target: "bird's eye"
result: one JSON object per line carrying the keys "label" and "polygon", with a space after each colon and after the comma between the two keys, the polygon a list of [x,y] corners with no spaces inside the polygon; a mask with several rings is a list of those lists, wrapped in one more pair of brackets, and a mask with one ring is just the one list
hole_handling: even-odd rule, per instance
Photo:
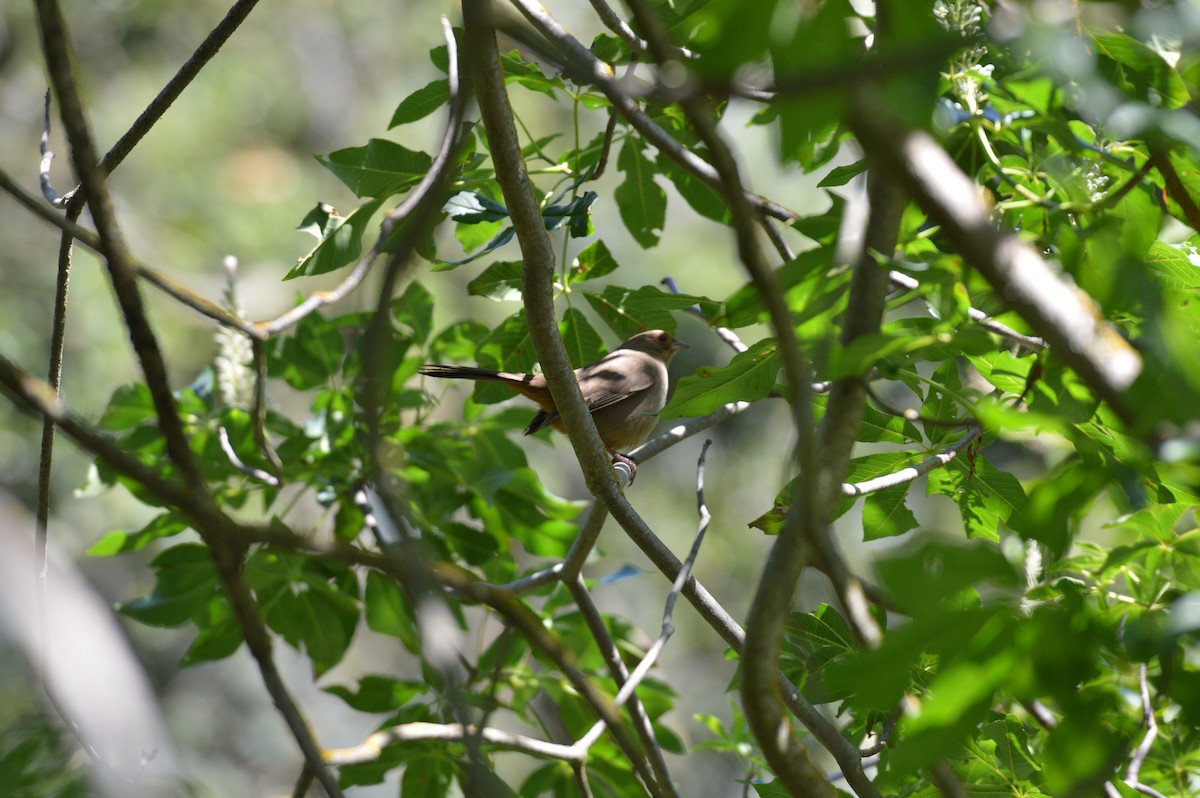
{"label": "bird's eye", "polygon": [[666,344],[669,339],[669,335],[664,332],[659,335],[657,339],[661,343]]}

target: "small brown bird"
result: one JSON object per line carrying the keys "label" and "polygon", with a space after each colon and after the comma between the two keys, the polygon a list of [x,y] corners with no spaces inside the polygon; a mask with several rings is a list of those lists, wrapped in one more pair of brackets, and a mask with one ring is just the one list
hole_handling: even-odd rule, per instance
{"label": "small brown bird", "polygon": [[[599,360],[575,370],[582,394],[603,443],[615,460],[634,466],[632,459],[621,453],[645,440],[657,423],[656,414],[666,403],[668,380],[667,365],[674,354],[688,346],[662,330],[652,330],[633,336]],[[565,431],[543,375],[503,372],[479,367],[427,364],[419,370],[423,376],[501,382],[537,403],[540,410],[523,434],[529,435],[547,425]]]}

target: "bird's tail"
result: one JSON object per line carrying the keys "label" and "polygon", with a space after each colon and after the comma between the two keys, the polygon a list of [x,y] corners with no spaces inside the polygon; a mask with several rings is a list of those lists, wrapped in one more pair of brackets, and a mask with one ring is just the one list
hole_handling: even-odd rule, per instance
{"label": "bird's tail", "polygon": [[498,371],[481,367],[435,364],[426,364],[419,369],[419,373],[425,376],[442,378],[500,382],[516,385],[521,385],[526,383],[530,380],[532,375]]}

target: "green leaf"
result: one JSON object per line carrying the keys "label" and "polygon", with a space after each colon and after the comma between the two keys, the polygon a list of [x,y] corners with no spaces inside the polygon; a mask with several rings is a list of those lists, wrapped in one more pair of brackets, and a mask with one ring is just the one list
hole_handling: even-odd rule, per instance
{"label": "green leaf", "polygon": [[999,540],[998,525],[1002,521],[1016,527],[1026,526],[1025,515],[1026,495],[1019,481],[1012,475],[997,469],[981,456],[973,457],[960,455],[947,465],[930,473],[927,493],[946,495],[953,499],[959,508],[968,537],[980,537],[995,541]]}
{"label": "green leaf", "polygon": [[592,234],[590,210],[591,205],[599,198],[597,193],[589,191],[565,204],[546,207],[542,212],[544,223],[547,230],[552,231],[566,225],[572,238],[581,238]]}
{"label": "green leaf", "polygon": [[864,158],[852,164],[836,167],[828,172],[828,173],[818,184],[818,188],[834,187],[844,185],[858,175],[864,173],[867,167],[867,163]]}
{"label": "green leaf", "polygon": [[522,261],[497,261],[489,266],[478,276],[467,284],[468,293],[473,296],[480,296],[499,301],[520,301],[521,295],[523,265]]}
{"label": "green leaf", "polygon": [[642,331],[658,329],[674,332],[676,326],[673,312],[687,308],[694,304],[700,304],[706,315],[715,315],[716,305],[712,301],[702,297],[668,293],[651,286],[644,286],[635,290],[611,285],[605,287],[600,294],[585,290],[581,292],[595,311],[610,328],[625,340]]}
{"label": "green leaf", "polygon": [[636,242],[645,249],[656,246],[666,218],[666,192],[654,181],[655,171],[653,164],[642,155],[644,144],[633,136],[626,138],[621,148],[617,162],[618,169],[625,175],[625,180],[615,189],[614,196],[622,220]]}
{"label": "green leaf", "polygon": [[597,240],[582,250],[575,258],[567,275],[568,283],[580,282],[605,276],[616,270],[619,265],[608,248],[602,240]]}
{"label": "green leaf", "polygon": [[115,430],[128,430],[143,423],[154,420],[157,416],[148,387],[143,383],[128,383],[117,388],[112,395],[101,417],[99,424],[103,428]]}
{"label": "green leaf", "polygon": [[418,281],[413,281],[407,287],[401,297],[392,300],[390,308],[397,324],[407,328],[416,344],[423,345],[428,339],[432,330],[434,307],[433,296],[425,286]]}
{"label": "green leaf", "polygon": [[906,505],[906,501],[909,485],[905,484],[888,488],[866,496],[863,508],[863,519],[864,541],[901,535],[917,527],[918,523],[915,517]]}
{"label": "green leaf", "polygon": [[332,217],[330,226],[324,238],[285,275],[284,280],[290,280],[297,277],[318,275],[337,270],[355,261],[363,253],[362,236],[382,202],[381,198],[366,203],[345,217]]}
{"label": "green leaf", "polygon": [[481,193],[469,191],[460,191],[449,198],[443,207],[443,211],[455,222],[461,224],[477,224],[483,222],[494,222],[509,218],[509,214],[505,206]]}
{"label": "green leaf", "polygon": [[186,667],[204,662],[222,659],[231,655],[238,649],[243,639],[242,632],[232,608],[222,595],[207,603],[202,611],[193,619],[199,629],[199,633],[181,659],[180,665]]}
{"label": "green leaf", "polygon": [[137,532],[119,530],[111,531],[87,550],[88,556],[111,556],[140,550],[152,541],[182,533],[189,528],[187,523],[172,513],[164,513],[157,516]]}
{"label": "green leaf", "polygon": [[[325,692],[338,696],[352,708],[358,711],[379,713],[393,712],[407,705],[416,698],[427,693],[430,688],[425,683],[417,681],[399,680],[389,676],[377,675],[365,675],[358,681],[357,690],[351,690],[345,686],[337,685],[324,688]],[[376,572],[369,572],[368,576],[377,575]]]}
{"label": "green leaf", "polygon": [[[1190,96],[1186,85],[1181,77],[1155,49],[1123,33],[1105,31],[1092,34],[1098,53],[1127,68],[1139,77],[1134,82],[1140,99],[1144,101],[1160,101],[1166,108],[1179,108],[1189,102]],[[1153,98],[1149,92],[1150,88],[1155,92]]]}
{"label": "green leaf", "polygon": [[428,172],[432,166],[432,158],[425,153],[413,151],[393,142],[382,139],[371,139],[366,146],[339,150],[330,154],[327,160],[318,158],[319,162],[332,172],[360,198],[371,197],[382,200],[415,186]]}
{"label": "green leaf", "polygon": [[449,81],[445,79],[439,79],[431,82],[404,99],[396,109],[388,126],[389,129],[424,118],[449,102]]}
{"label": "green leaf", "polygon": [[221,594],[215,568],[206,546],[194,543],[184,543],[164,550],[150,563],[156,574],[156,585],[149,596],[124,603],[118,608],[122,614],[148,625],[170,627],[179,626],[202,614],[206,606]]}
{"label": "green leaf", "polygon": [[[528,325],[525,321],[525,316],[523,308],[510,316],[481,342],[476,353],[479,365],[503,371],[526,373],[532,370],[537,361]],[[493,404],[513,397],[513,390],[499,383],[476,382],[473,394],[473,400],[482,404]]]}
{"label": "green leaf", "polygon": [[938,617],[948,607],[955,606],[955,598],[965,591],[974,591],[988,583],[1010,589],[1021,585],[1022,581],[1014,568],[994,546],[982,541],[966,543],[927,539],[907,546],[895,555],[879,562],[876,569],[884,586],[912,617]]}
{"label": "green leaf", "polygon": [[570,362],[577,368],[600,359],[606,352],[601,338],[582,312],[575,308],[568,308],[559,324],[559,328]]}
{"label": "green leaf", "polygon": [[246,565],[246,577],[262,607],[267,624],[297,650],[304,649],[312,663],[314,675],[318,676],[339,663],[351,641],[359,619],[358,582],[354,575],[343,566],[294,552],[261,548],[251,555]]}
{"label": "green leaf", "polygon": [[272,338],[266,345],[269,376],[282,379],[298,390],[311,389],[325,384],[339,369],[345,354],[345,344],[342,332],[337,325],[325,319],[319,313],[311,313],[300,321],[289,336]]}
{"label": "green leaf", "polygon": [[421,640],[411,600],[392,577],[371,570],[367,574],[365,598],[365,613],[368,627],[376,632],[397,638],[411,653],[421,653]]}
{"label": "green leaf", "polygon": [[868,404],[864,409],[857,440],[861,442],[884,442],[905,445],[921,440],[920,434],[910,421],[900,416],[892,415],[883,412]]}
{"label": "green leaf", "polygon": [[734,356],[728,366],[722,368],[700,367],[693,375],[683,378],[679,383],[670,401],[658,415],[664,419],[705,415],[728,403],[742,401],[753,401],[763,398],[775,385],[781,365],[777,341],[769,338],[757,342],[747,350]]}
{"label": "green leaf", "polygon": [[1193,244],[1170,245],[1160,241],[1153,241],[1143,262],[1157,273],[1158,281],[1166,288],[1191,291],[1200,290],[1200,258]]}
{"label": "green leaf", "polygon": [[662,158],[657,163],[661,174],[669,179],[681,196],[694,211],[704,218],[726,225],[730,224],[731,218],[730,212],[723,197],[676,162],[669,158]]}

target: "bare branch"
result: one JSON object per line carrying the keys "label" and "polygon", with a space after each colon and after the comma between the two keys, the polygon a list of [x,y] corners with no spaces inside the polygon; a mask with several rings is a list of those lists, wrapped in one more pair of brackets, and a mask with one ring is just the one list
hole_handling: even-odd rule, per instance
{"label": "bare branch", "polygon": [[[971,307],[968,312],[969,318],[992,332],[1015,341],[1035,351],[1041,351],[1047,348],[1046,342],[1040,338],[1026,335],[1018,332],[992,318],[976,308]],[[888,273],[888,278],[892,285],[907,291],[915,291],[921,286],[919,281],[901,272],[893,270]]]}
{"label": "bare branch", "polygon": [[39,176],[42,193],[48,203],[55,208],[65,208],[75,192],[73,190],[64,196],[60,196],[53,187],[50,176],[50,168],[55,155],[49,148],[49,138],[51,131],[51,91],[47,88],[44,104],[44,121],[43,130],[39,142],[39,150],[41,157],[39,168]]}
{"label": "bare branch", "polygon": [[247,465],[241,460],[232,446],[226,427],[222,424],[218,429],[218,437],[221,448],[235,469],[248,476],[276,488],[280,483],[276,477],[260,469]]}
{"label": "bare branch", "polygon": [[[667,794],[676,796],[676,791],[649,717],[634,689],[641,681],[641,676],[632,678],[581,576],[576,575],[572,581],[565,583],[576,603],[604,659],[610,674],[621,690],[614,699],[614,705],[618,707],[628,704],[633,725],[646,751],[657,782]],[[593,727],[591,731],[575,744],[586,751],[598,739],[606,725],[601,719]],[[596,503],[597,510],[604,507]]]}
{"label": "bare branch", "polygon": [[964,449],[982,437],[982,427],[974,426],[965,435],[945,450],[926,458],[918,465],[902,469],[898,471],[858,483],[841,483],[841,494],[846,497],[858,497],[914,481],[919,477],[947,464],[952,460]]}
{"label": "bare branch", "polygon": [[1139,668],[1139,691],[1143,709],[1143,720],[1147,730],[1142,740],[1131,759],[1126,772],[1125,783],[1132,789],[1155,798],[1163,798],[1159,792],[1140,782],[1140,771],[1158,734],[1158,729],[1149,692],[1146,663],[1142,663]]}
{"label": "bare branch", "polygon": [[327,750],[322,753],[326,764],[339,766],[369,762],[378,759],[385,747],[395,743],[425,741],[461,742],[468,736],[478,736],[482,743],[543,758],[583,763],[586,759],[586,750],[573,745],[562,745],[490,728],[464,727],[460,724],[438,724],[423,722],[414,722],[391,727],[370,735],[357,746]]}
{"label": "bare branch", "polygon": [[237,0],[223,19],[210,32],[179,70],[169,81],[128,130],[104,156],[100,163],[100,169],[107,174],[113,172],[140,141],[148,133],[185,89],[240,26],[257,4],[259,0]]}
{"label": "bare branch", "polygon": [[[557,326],[552,285],[555,263],[552,247],[533,194],[504,85],[488,0],[463,0],[463,11],[474,86],[499,182],[515,228],[523,258],[522,293],[533,346],[592,495],[620,495],[611,466],[570,365]],[[661,794],[661,788],[645,766],[645,761],[622,729],[610,725],[617,716],[611,716],[609,729],[652,794]]]}

